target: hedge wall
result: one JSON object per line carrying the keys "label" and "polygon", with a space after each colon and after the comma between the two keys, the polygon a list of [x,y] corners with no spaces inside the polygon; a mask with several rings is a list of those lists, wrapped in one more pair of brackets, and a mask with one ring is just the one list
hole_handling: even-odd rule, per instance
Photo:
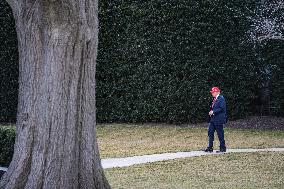
{"label": "hedge wall", "polygon": [[[229,119],[241,118],[256,110],[251,108],[257,96],[263,78],[259,76],[259,67],[267,65],[273,67],[270,86],[271,98],[274,113],[280,116],[284,108],[283,97],[284,92],[283,85],[284,81],[283,74],[283,44],[275,42],[268,43],[260,48],[259,52],[265,61],[261,65],[252,44],[248,42],[246,34],[250,26],[250,22],[247,18],[252,15],[257,5],[257,1],[249,0],[208,0],[200,1],[178,0],[152,0],[148,1],[134,0],[102,0],[99,5],[100,32],[99,37],[99,50],[97,66],[97,122],[147,122],[151,121],[168,122],[191,122],[204,121],[211,99],[209,91],[212,86],[219,86],[226,98],[228,106]],[[10,111],[0,108],[0,115],[6,116],[11,114],[15,115],[16,105],[17,71],[17,63],[15,35],[11,28],[5,32],[9,39],[13,39],[13,43],[8,45],[13,49],[8,51],[11,55],[1,55],[5,60],[1,62],[1,66],[9,67],[10,71],[1,72],[3,83],[13,82],[0,92],[3,97],[0,104]],[[6,23],[12,28],[11,14],[2,15],[7,17]],[[0,10],[5,5],[1,1]],[[0,44],[7,39],[2,37]],[[6,47],[0,46],[0,52]]]}
{"label": "hedge wall", "polygon": [[266,45],[261,48],[262,52],[265,56],[263,56],[264,66],[271,68],[271,73],[267,74],[266,74],[268,78],[266,78],[270,80],[270,102],[271,110],[270,114],[278,116],[284,116],[284,42],[282,41],[273,41],[266,44]]}
{"label": "hedge wall", "polygon": [[208,104],[211,100],[209,90],[214,84],[222,89],[227,100],[230,118],[242,117],[248,113],[248,105],[254,96],[255,72],[254,68],[255,60],[251,45],[243,43],[245,39],[244,35],[248,29],[249,23],[244,17],[240,17],[238,11],[231,10],[244,10],[245,6],[251,8],[255,6],[253,1],[220,1],[156,0],[154,1],[104,1],[101,7],[100,22],[101,20],[100,41],[97,72],[97,94],[98,120],[106,122],[112,121],[131,122],[159,121],[164,122],[188,122],[203,121],[208,111]]}
{"label": "hedge wall", "polygon": [[15,136],[15,127],[11,126],[0,126],[0,164],[1,166],[5,166],[7,167],[10,163],[12,159],[14,150]]}
{"label": "hedge wall", "polygon": [[0,61],[0,117],[0,121],[5,121],[10,122],[15,120],[16,114],[17,101],[18,91],[17,92],[18,86],[18,59],[17,42],[17,38],[15,28],[14,21],[11,10],[6,1],[0,1]]}

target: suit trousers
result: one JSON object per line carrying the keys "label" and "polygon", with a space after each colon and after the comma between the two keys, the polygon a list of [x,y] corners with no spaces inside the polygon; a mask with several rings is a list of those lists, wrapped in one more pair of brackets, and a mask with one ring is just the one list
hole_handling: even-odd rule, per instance
{"label": "suit trousers", "polygon": [[226,149],[225,141],[224,137],[224,133],[223,124],[219,124],[209,123],[208,131],[209,143],[208,147],[211,148],[213,148],[214,136],[215,129],[217,132],[217,134],[219,139],[220,145],[220,149]]}

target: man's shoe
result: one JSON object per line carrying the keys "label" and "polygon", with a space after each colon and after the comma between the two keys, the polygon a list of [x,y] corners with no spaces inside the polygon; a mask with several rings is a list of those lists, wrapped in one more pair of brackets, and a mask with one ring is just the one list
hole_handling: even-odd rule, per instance
{"label": "man's shoe", "polygon": [[226,152],[226,147],[225,149],[221,149],[218,151],[215,152],[217,153],[222,153]]}
{"label": "man's shoe", "polygon": [[211,152],[209,153],[213,152],[213,148],[210,148],[208,147],[202,151],[207,152]]}

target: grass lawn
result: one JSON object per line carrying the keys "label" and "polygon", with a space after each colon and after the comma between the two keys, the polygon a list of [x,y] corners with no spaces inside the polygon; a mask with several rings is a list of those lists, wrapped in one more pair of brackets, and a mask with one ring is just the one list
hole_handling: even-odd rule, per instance
{"label": "grass lawn", "polygon": [[[159,153],[198,150],[207,146],[207,128],[197,127],[194,128],[190,127],[182,127],[171,125],[152,125],[146,124],[142,125],[120,124],[112,124],[108,125],[97,125],[97,131],[98,141],[100,148],[101,158],[114,157],[121,157]],[[280,147],[284,147],[284,132],[282,131],[246,129],[241,129],[225,128],[225,138],[228,148],[259,148]],[[219,143],[215,132],[215,149],[218,149]]]}
{"label": "grass lawn", "polygon": [[[241,188],[284,188],[284,152],[261,152],[259,153],[235,153],[212,156],[205,156],[151,163],[123,168],[106,169],[105,173],[113,189],[181,189],[198,188],[202,189],[207,188],[226,188],[230,189]],[[101,158],[112,157],[121,157],[159,153],[183,151],[199,150],[207,145],[207,128],[197,127],[182,127],[171,125],[148,125],[113,124],[109,125],[97,125],[99,147],[100,146]],[[284,131],[225,128],[225,137],[228,148],[257,148],[284,147]],[[215,149],[218,149],[218,140],[216,135]]]}
{"label": "grass lawn", "polygon": [[212,156],[205,156],[159,162],[133,166],[125,168],[120,168],[106,169],[105,172],[108,179],[113,189],[183,189],[198,188],[202,189],[207,188],[225,188],[229,189],[244,188],[267,188],[271,189],[275,188],[284,189],[284,152],[261,152],[259,153],[243,153],[227,154]]}
{"label": "grass lawn", "polygon": [[[166,161],[133,166],[124,168],[105,169],[106,175],[113,189],[163,189],[216,188],[270,188],[284,188],[284,152],[260,152],[258,153],[235,153],[212,156],[205,156]],[[118,157],[122,157],[170,152],[199,150],[207,146],[207,128],[203,127],[184,127],[172,125],[158,124],[145,124],[141,125],[127,124],[99,124],[97,128],[98,143],[100,148],[101,158]],[[261,148],[284,147],[284,131],[247,129],[225,128],[225,138],[228,148]],[[218,140],[216,135],[215,149],[218,149]]]}
{"label": "grass lawn", "polygon": [[[226,188],[230,189],[241,188],[284,188],[284,152],[260,152],[258,153],[235,153],[212,156],[205,156],[151,163],[123,168],[106,169],[105,173],[113,189],[161,189],[218,188]],[[171,125],[148,125],[113,124],[109,125],[97,125],[99,147],[100,146],[101,158],[112,157],[121,157],[159,153],[183,151],[199,150],[207,145],[207,128],[197,127],[182,127]],[[259,148],[284,147],[284,131],[225,128],[225,137],[228,148]],[[218,149],[218,140],[216,135],[215,149]]]}

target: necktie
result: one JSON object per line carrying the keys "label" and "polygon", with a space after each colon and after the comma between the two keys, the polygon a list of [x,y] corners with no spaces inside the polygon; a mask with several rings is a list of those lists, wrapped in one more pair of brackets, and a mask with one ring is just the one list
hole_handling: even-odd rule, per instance
{"label": "necktie", "polygon": [[214,98],[211,106],[211,110],[213,110],[214,105],[216,101],[216,98]]}

